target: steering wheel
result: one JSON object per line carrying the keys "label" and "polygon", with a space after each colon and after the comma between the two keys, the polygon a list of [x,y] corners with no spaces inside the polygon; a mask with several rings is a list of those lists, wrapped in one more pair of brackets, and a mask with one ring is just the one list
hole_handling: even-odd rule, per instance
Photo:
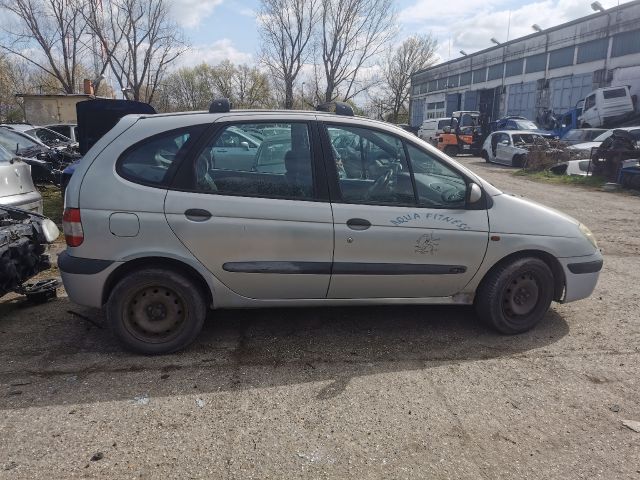
{"label": "steering wheel", "polygon": [[389,168],[384,174],[377,178],[373,185],[369,188],[365,196],[365,201],[371,198],[373,194],[374,194],[381,190],[386,189],[390,181],[393,174],[393,169]]}
{"label": "steering wheel", "polygon": [[465,200],[465,192],[458,189],[453,188],[442,192],[441,197],[442,201],[446,203],[453,203]]}

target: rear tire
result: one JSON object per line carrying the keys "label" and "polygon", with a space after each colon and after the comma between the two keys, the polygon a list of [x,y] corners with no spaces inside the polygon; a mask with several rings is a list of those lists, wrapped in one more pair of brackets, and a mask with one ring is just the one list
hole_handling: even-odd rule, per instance
{"label": "rear tire", "polygon": [[486,150],[482,150],[481,155],[481,157],[486,161],[484,162],[488,163],[490,162],[488,152]]}
{"label": "rear tire", "polygon": [[193,342],[202,329],[207,311],[206,298],[198,285],[182,274],[172,270],[157,268],[147,268],[130,273],[118,282],[111,292],[106,307],[107,321],[116,337],[126,348],[135,352],[150,355],[171,353],[184,348]]}
{"label": "rear tire", "polygon": [[444,152],[447,155],[451,157],[456,157],[458,154],[458,147],[450,145],[449,145],[445,147]]}
{"label": "rear tire", "polygon": [[513,156],[512,161],[512,166],[515,167],[522,168],[524,163],[524,158],[522,155],[518,154],[517,154]]}
{"label": "rear tire", "polygon": [[543,318],[550,306],[554,293],[554,279],[552,271],[544,261],[534,257],[523,257],[494,267],[483,280],[476,293],[475,305],[478,316],[487,324],[503,334],[516,334],[525,332],[531,329]]}

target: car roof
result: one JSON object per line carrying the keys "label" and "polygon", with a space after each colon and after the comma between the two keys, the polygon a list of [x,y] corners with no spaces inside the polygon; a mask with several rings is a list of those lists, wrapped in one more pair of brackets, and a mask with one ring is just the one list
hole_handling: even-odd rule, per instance
{"label": "car roof", "polygon": [[536,135],[541,136],[540,133],[532,130],[500,130],[495,132],[491,134],[500,133],[506,133],[511,135],[524,134]]}

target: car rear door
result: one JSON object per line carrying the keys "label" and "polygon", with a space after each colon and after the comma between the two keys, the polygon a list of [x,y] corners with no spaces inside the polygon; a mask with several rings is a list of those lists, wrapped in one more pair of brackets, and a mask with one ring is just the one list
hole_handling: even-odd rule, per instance
{"label": "car rear door", "polygon": [[[226,158],[217,146],[219,138],[227,132],[255,124],[260,121],[246,116],[226,117],[225,122],[202,143],[191,160],[184,163],[177,176],[175,189],[168,192],[165,204],[166,218],[176,235],[200,262],[231,290],[245,297],[261,299],[310,299],[325,298],[329,284],[333,249],[333,223],[323,166],[317,162],[322,161],[317,140],[317,130],[312,116],[289,120],[285,117],[268,118],[272,122],[288,124],[291,148],[278,159],[271,155],[269,172],[245,168],[245,159]],[[281,168],[274,168],[277,159],[282,163]]]}
{"label": "car rear door", "polygon": [[[488,238],[488,217],[485,209],[467,209],[464,203],[465,179],[429,151],[393,135],[373,128],[364,128],[356,122],[337,120],[325,122],[326,130],[324,151],[329,178],[335,229],[334,263],[328,298],[414,298],[450,296],[458,292],[468,283],[480,266],[486,250]],[[335,158],[336,151],[329,143],[331,138],[338,138],[341,131],[358,135],[361,148],[357,153],[358,159]],[[356,160],[363,162],[363,175],[339,176],[335,165]],[[449,202],[442,200],[447,193],[459,196]]]}

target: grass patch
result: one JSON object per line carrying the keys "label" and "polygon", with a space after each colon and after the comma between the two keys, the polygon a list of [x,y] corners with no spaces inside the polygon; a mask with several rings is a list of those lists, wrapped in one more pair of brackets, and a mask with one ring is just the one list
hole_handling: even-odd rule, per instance
{"label": "grass patch", "polygon": [[64,204],[60,189],[58,187],[51,185],[38,186],[43,199],[43,214],[56,223],[61,230]]}
{"label": "grass patch", "polygon": [[535,172],[530,172],[522,170],[519,170],[513,173],[514,176],[520,176],[531,180],[540,182],[558,184],[575,185],[593,188],[601,188],[606,182],[605,177],[595,176],[561,175],[557,175],[547,170]]}

